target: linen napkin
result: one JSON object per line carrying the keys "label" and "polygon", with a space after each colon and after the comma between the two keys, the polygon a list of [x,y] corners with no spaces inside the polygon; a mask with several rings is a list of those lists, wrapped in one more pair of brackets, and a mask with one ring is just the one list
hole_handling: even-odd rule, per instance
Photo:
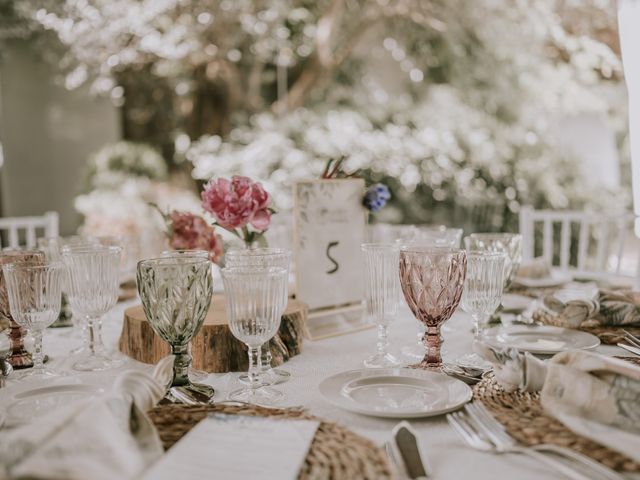
{"label": "linen napkin", "polygon": [[562,291],[544,297],[543,302],[547,310],[553,314],[551,317],[543,315],[539,316],[543,323],[570,328],[578,328],[588,321],[593,324],[605,326],[619,326],[640,324],[640,293],[628,291],[599,290],[596,298],[582,297],[567,298],[566,292]]}
{"label": "linen napkin", "polygon": [[621,360],[586,351],[572,351],[559,353],[546,362],[526,353],[522,354],[513,349],[499,351],[477,341],[473,346],[479,354],[494,364],[495,378],[505,390],[541,391],[541,403],[546,413],[554,417],[575,433],[593,440],[640,462],[640,367]]}
{"label": "linen napkin", "polygon": [[117,378],[111,391],[98,398],[76,402],[42,417],[31,423],[0,435],[0,480],[11,479],[66,479],[71,480],[91,478],[97,480],[136,478],[144,469],[162,455],[163,448],[155,427],[144,413],[163,398],[172,376],[173,357],[169,356],[160,361],[151,375],[138,371],[127,371]]}

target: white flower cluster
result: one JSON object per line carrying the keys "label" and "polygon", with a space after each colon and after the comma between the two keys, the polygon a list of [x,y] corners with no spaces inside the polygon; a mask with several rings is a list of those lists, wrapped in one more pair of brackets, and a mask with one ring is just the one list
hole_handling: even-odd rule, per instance
{"label": "white flower cluster", "polygon": [[254,116],[250,125],[236,128],[225,142],[216,136],[205,137],[192,144],[185,157],[194,164],[193,176],[200,179],[239,174],[261,179],[272,194],[278,208],[284,211],[292,208],[291,185],[296,179],[318,178],[327,160],[332,158],[347,157],[346,171],[363,170],[367,177],[393,182],[407,192],[412,192],[420,185],[428,186],[434,201],[451,203],[481,199],[498,199],[514,213],[523,203],[543,204],[553,208],[568,208],[573,200],[581,200],[578,187],[581,180],[574,160],[563,158],[543,139],[548,136],[544,125],[519,123],[507,125],[460,101],[455,90],[447,86],[432,87],[427,101],[413,106],[403,106],[391,114],[388,122],[377,125],[361,112],[345,108],[321,110],[301,109],[281,118],[265,113]]}

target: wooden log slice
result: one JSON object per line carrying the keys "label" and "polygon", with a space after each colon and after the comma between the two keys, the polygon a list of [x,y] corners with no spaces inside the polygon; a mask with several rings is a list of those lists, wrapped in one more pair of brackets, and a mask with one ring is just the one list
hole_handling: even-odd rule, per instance
{"label": "wooden log slice", "polygon": [[[225,314],[225,304],[224,295],[214,293],[208,314],[200,330],[192,341],[193,368],[214,373],[220,373],[232,371],[246,371],[248,367],[247,347],[233,336],[228,326]],[[145,363],[154,364],[170,353],[170,346],[153,331],[145,316],[142,306],[138,305],[125,310],[123,327],[119,341],[119,350],[130,357]],[[293,356],[300,353],[304,336],[308,336],[306,321],[308,310],[306,304],[290,298],[287,307],[283,314],[279,331],[270,342],[270,347],[273,358],[272,364],[276,366],[281,364]]]}

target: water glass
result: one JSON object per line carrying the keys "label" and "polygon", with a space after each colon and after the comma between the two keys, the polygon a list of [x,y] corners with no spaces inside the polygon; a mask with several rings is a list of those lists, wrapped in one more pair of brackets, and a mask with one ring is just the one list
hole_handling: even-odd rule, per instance
{"label": "water glass", "polygon": [[365,268],[365,301],[367,314],[378,326],[377,352],[363,362],[367,368],[376,368],[393,367],[400,364],[399,360],[388,352],[388,326],[395,318],[397,314],[399,295],[399,246],[394,244],[385,244],[365,243],[360,246],[364,254]]}
{"label": "water glass", "polygon": [[[33,366],[33,360],[31,355],[25,348],[24,343],[24,339],[26,332],[25,328],[16,323],[11,314],[8,293],[5,279],[1,269],[0,272],[0,315],[10,320],[10,327],[9,336],[11,344],[11,354],[8,360],[14,369],[29,368]],[[45,256],[42,251],[34,250],[3,250],[0,254],[0,266],[15,263],[44,264],[45,260]]]}
{"label": "water glass", "polygon": [[228,399],[266,406],[273,405],[283,399],[283,393],[265,384],[262,380],[262,346],[274,336],[279,328],[282,314],[286,306],[288,283],[288,273],[286,269],[274,267],[248,267],[222,268],[222,276],[225,290],[226,312],[230,330],[235,337],[248,346],[249,364],[248,372],[249,384],[243,388],[230,393]]}
{"label": "water glass", "polygon": [[442,338],[440,332],[441,327],[454,313],[460,301],[463,289],[466,272],[466,254],[465,250],[414,246],[405,246],[400,249],[400,284],[406,301],[411,311],[418,320],[425,325],[426,331],[423,337],[423,342],[426,348],[426,352],[421,364],[422,368],[440,369],[442,361],[441,354]]}
{"label": "water glass", "polygon": [[468,251],[473,251],[496,252],[506,254],[504,278],[504,291],[508,290],[519,268],[522,258],[522,236],[519,234],[503,233],[474,233],[464,239],[465,247]]}
{"label": "water glass", "polygon": [[2,269],[8,294],[11,314],[16,323],[27,329],[32,333],[34,340],[34,349],[33,356],[34,368],[20,378],[43,378],[58,376],[54,372],[44,367],[44,356],[42,348],[43,331],[57,319],[61,305],[61,287],[64,268],[61,263],[36,264],[23,262],[4,265]]}
{"label": "water glass", "polygon": [[122,251],[121,247],[97,245],[81,245],[77,246],[63,246],[62,251],[62,257],[68,271],[69,281],[69,302],[74,312],[85,318],[86,326],[85,348],[80,354],[80,358],[72,368],[82,371],[98,371],[110,369],[119,365],[122,361],[112,357],[107,352],[103,343],[101,330],[102,324],[102,318],[117,302],[119,290],[119,270]]}
{"label": "water glass", "polygon": [[137,267],[137,286],[147,320],[155,333],[168,343],[174,356],[172,387],[185,387],[211,398],[214,394],[213,389],[206,385],[192,383],[187,373],[192,361],[189,346],[192,339],[200,329],[206,317],[211,302],[213,281],[211,263],[208,259],[188,256],[149,259],[140,261]]}
{"label": "water glass", "polygon": [[501,303],[504,281],[504,274],[506,258],[506,254],[494,252],[467,252],[467,273],[461,303],[463,309],[472,316],[474,323],[475,338],[481,337],[485,330],[490,317]]}
{"label": "water glass", "polygon": [[[230,268],[243,267],[257,267],[266,268],[271,267],[287,269],[287,276],[289,275],[290,269],[291,252],[287,249],[281,248],[252,248],[250,249],[236,249],[228,251],[225,256],[225,266]],[[262,374],[261,381],[270,385],[282,383],[288,381],[290,377],[290,373],[285,370],[272,367],[272,356],[269,343],[265,343],[261,349],[262,359]],[[244,374],[239,377],[240,382],[249,384],[248,375]],[[288,288],[285,293],[288,300]]]}

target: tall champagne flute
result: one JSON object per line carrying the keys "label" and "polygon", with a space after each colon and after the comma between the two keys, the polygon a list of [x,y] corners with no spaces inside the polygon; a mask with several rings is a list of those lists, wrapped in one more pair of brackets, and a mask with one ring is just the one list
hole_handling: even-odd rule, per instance
{"label": "tall champagne flute", "polygon": [[[290,266],[291,254],[290,250],[282,248],[268,248],[263,248],[239,249],[229,250],[225,256],[225,266],[230,268],[239,267],[254,267],[265,268],[270,267],[283,268],[287,270],[287,278],[290,271]],[[272,368],[272,358],[270,342],[263,344],[261,351],[262,357],[262,370],[261,381],[270,385],[283,383],[289,380],[291,374],[287,371],[279,368]],[[240,382],[248,384],[250,381],[247,374],[244,374],[239,377]],[[287,302],[288,296],[288,288],[285,294],[285,302]]]}
{"label": "tall champagne flute", "polygon": [[440,369],[442,363],[441,352],[442,338],[440,332],[441,325],[452,316],[460,301],[464,284],[466,269],[466,252],[460,249],[438,248],[415,246],[406,246],[401,248],[400,255],[400,284],[406,301],[414,316],[425,325],[426,331],[423,340],[426,349],[426,353],[421,363],[422,368],[435,369]]}
{"label": "tall champagne flute", "polygon": [[519,234],[505,233],[473,233],[464,239],[465,247],[468,251],[474,251],[495,252],[507,254],[504,267],[504,291],[508,290],[516,274],[522,259],[522,236]]}
{"label": "tall champagne flute", "polygon": [[506,254],[495,252],[467,252],[467,271],[461,303],[463,309],[472,316],[474,323],[474,330],[476,338],[482,337],[489,319],[500,304],[504,285],[504,265],[506,261]]}
{"label": "tall champagne flute", "polygon": [[211,302],[213,281],[210,261],[204,258],[182,256],[180,257],[164,257],[139,261],[137,268],[137,286],[145,314],[153,331],[170,345],[174,360],[172,386],[184,388],[208,399],[213,397],[214,391],[210,386],[191,382],[188,375],[188,370],[192,360],[189,345],[192,339],[199,331],[206,317]]}
{"label": "tall champagne flute", "polygon": [[44,356],[42,348],[43,331],[55,321],[59,314],[61,305],[61,287],[64,266],[60,263],[36,264],[22,263],[6,264],[2,268],[6,283],[12,317],[17,323],[31,332],[34,338],[34,352],[33,356],[34,366],[32,370],[24,374],[21,378],[45,378],[59,375],[44,367]]}
{"label": "tall champagne flute", "polygon": [[68,270],[69,280],[69,301],[73,310],[86,319],[87,333],[84,352],[79,354],[81,358],[73,365],[74,369],[82,371],[97,371],[106,370],[117,366],[121,363],[120,359],[112,358],[107,352],[102,340],[102,317],[117,303],[119,288],[119,270],[121,258],[121,248],[114,246],[90,245],[66,246],[62,248],[62,258]]}
{"label": "tall champagne flute", "polygon": [[389,323],[394,320],[397,314],[399,291],[399,247],[394,244],[380,244],[364,243],[361,247],[364,254],[365,266],[365,303],[368,316],[378,325],[378,331],[377,352],[363,362],[367,368],[379,368],[398,366],[400,361],[388,352],[388,331]]}
{"label": "tall champagne flute", "polygon": [[278,403],[283,398],[283,393],[267,385],[261,380],[262,368],[261,347],[275,335],[280,325],[281,317],[286,305],[286,293],[288,286],[288,273],[286,269],[273,267],[234,267],[221,270],[225,290],[226,312],[230,330],[235,337],[247,345],[249,357],[249,366],[248,371],[249,385],[230,393],[228,399],[266,406]]}
{"label": "tall champagne flute", "polygon": [[[31,354],[25,349],[24,340],[26,330],[14,320],[11,314],[8,293],[4,275],[0,269],[0,315],[9,319],[10,323],[9,337],[11,345],[11,354],[7,360],[14,369],[29,368],[33,366],[33,360]],[[45,256],[43,252],[38,250],[8,250],[0,252],[0,266],[15,263],[44,264]]]}

